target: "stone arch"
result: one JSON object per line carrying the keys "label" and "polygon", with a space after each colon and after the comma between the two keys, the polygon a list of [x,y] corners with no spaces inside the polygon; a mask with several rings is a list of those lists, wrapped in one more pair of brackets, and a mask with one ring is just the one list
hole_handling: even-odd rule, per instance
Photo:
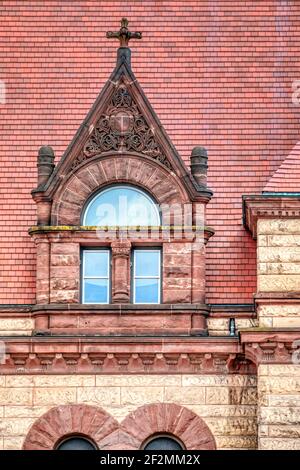
{"label": "stone arch", "polygon": [[64,405],[52,408],[33,423],[25,439],[23,446],[23,450],[52,450],[63,436],[73,435],[77,434],[92,439],[101,450],[102,446],[102,440],[119,428],[118,422],[105,411],[98,407],[82,404],[77,405]]}
{"label": "stone arch", "polygon": [[117,449],[136,450],[141,449],[144,443],[149,437],[161,433],[166,433],[179,439],[184,445],[187,450],[216,450],[216,445],[215,440],[209,428],[203,420],[196,414],[190,410],[180,405],[168,403],[158,403],[141,406],[127,416],[120,425],[119,430],[106,437],[102,442],[102,450],[109,450]]}
{"label": "stone arch", "polygon": [[122,155],[111,154],[100,158],[97,156],[80,165],[67,179],[62,182],[61,186],[56,193],[53,199],[51,219],[51,225],[80,225],[81,211],[86,201],[98,190],[114,183],[125,183],[134,185],[149,192],[160,205],[165,204],[186,204],[189,200],[188,196],[179,178],[173,173],[155,161],[147,157],[131,154]]}

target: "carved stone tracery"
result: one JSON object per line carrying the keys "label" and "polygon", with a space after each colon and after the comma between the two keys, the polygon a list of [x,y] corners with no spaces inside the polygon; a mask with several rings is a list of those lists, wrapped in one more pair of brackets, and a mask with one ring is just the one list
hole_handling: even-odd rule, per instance
{"label": "carved stone tracery", "polygon": [[116,90],[111,99],[105,114],[101,115],[91,135],[85,145],[82,151],[73,163],[72,169],[76,168],[79,164],[89,158],[102,153],[110,151],[120,152],[133,151],[144,154],[160,162],[169,169],[172,169],[171,165],[161,148],[155,137],[153,130],[148,125],[136,103],[129,92],[125,84],[123,82]]}

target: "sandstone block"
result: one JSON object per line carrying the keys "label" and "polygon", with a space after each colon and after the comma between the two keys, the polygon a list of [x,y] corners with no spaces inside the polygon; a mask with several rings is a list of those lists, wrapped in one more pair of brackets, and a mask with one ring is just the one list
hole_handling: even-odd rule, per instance
{"label": "sandstone block", "polygon": [[107,406],[116,405],[120,405],[120,387],[79,387],[77,390],[78,403],[86,403],[92,405],[97,405],[103,407],[105,410]]}
{"label": "sandstone block", "polygon": [[209,427],[213,434],[220,436],[256,436],[257,429],[256,420],[255,418],[232,418],[234,417],[223,418],[205,418],[205,422]]}
{"label": "sandstone block", "polygon": [[300,287],[300,275],[258,275],[258,290],[261,292],[298,292]]}
{"label": "sandstone block", "polygon": [[15,331],[19,330],[23,332],[24,331],[31,331],[34,327],[34,320],[31,318],[1,318],[0,321],[0,330],[2,331],[11,330]]}
{"label": "sandstone block", "polygon": [[8,418],[8,417],[17,418],[38,418],[48,411],[49,407],[49,405],[41,406],[16,406],[10,405],[12,406],[5,406],[4,409],[4,416]]}
{"label": "sandstone block", "polygon": [[275,425],[269,426],[269,436],[272,437],[279,438],[277,437],[284,438],[291,438],[300,439],[300,424],[296,424],[298,425]]}
{"label": "sandstone block", "polygon": [[270,376],[269,378],[263,377],[259,380],[258,388],[260,393],[267,393],[275,395],[284,394],[291,394],[300,393],[300,377],[284,377]]}
{"label": "sandstone block", "polygon": [[239,449],[243,449],[247,450],[256,449],[257,447],[257,440],[256,436],[245,436],[241,437],[237,436],[217,436],[216,439],[217,449],[233,449],[231,450]]}
{"label": "sandstone block", "polygon": [[6,450],[22,450],[23,443],[24,439],[24,436],[15,436],[13,437],[4,437],[3,444],[3,449]]}
{"label": "sandstone block", "polygon": [[291,408],[285,407],[274,407],[268,406],[270,407],[261,407],[259,411],[260,421],[266,424],[293,424],[297,425],[300,421],[300,407],[296,408],[296,407]]}
{"label": "sandstone block", "polygon": [[270,247],[264,246],[258,248],[258,258],[259,262],[266,263],[295,263],[300,262],[300,247],[285,247],[284,250],[280,247]]}
{"label": "sandstone block", "polygon": [[136,406],[164,401],[164,387],[150,387],[146,388],[142,387],[123,387],[121,390],[121,404],[127,405],[136,404]]}
{"label": "sandstone block", "polygon": [[48,375],[37,375],[33,377],[34,386],[39,387],[80,387],[87,386],[87,387],[95,385],[95,375],[58,375],[54,376]]}
{"label": "sandstone block", "polygon": [[96,375],[96,384],[98,387],[113,386],[139,386],[143,387],[162,386],[181,386],[181,375],[129,375]]}
{"label": "sandstone block", "polygon": [[274,247],[278,246],[283,247],[293,247],[300,246],[300,235],[268,235],[268,245]]}
{"label": "sandstone block", "polygon": [[11,418],[2,418],[0,421],[0,434],[4,437],[20,436],[21,435],[25,436],[27,433],[30,427],[33,423],[35,419],[36,418],[13,418],[9,417]]}
{"label": "sandstone block", "polygon": [[300,378],[300,364],[298,365],[293,365],[289,364],[281,365],[277,364],[273,364],[268,366],[263,366],[268,368],[268,375],[271,376],[277,376],[281,377],[284,376],[292,378],[294,377],[297,378],[295,379]]}
{"label": "sandstone block", "polygon": [[262,450],[300,450],[300,440],[298,439],[293,439],[285,438],[287,439],[279,438],[260,438],[259,441],[259,449]]}
{"label": "sandstone block", "polygon": [[300,316],[300,304],[288,304],[286,305],[282,304],[278,304],[276,305],[262,305],[258,307],[258,313],[260,317],[264,316],[269,317],[271,317],[276,316],[274,317]]}
{"label": "sandstone block", "polygon": [[76,388],[69,388],[63,387],[65,388],[38,388],[34,389],[33,402],[34,405],[55,405],[59,404],[61,405],[71,403],[76,403]]}
{"label": "sandstone block", "polygon": [[227,405],[200,405],[194,404],[196,405],[189,405],[188,407],[197,414],[202,417],[221,417],[219,418],[228,417],[240,417],[244,418],[251,417],[255,417],[256,419],[257,407],[255,406],[245,406],[239,405],[241,406]]}
{"label": "sandstone block", "polygon": [[172,402],[184,405],[197,404],[205,403],[205,387],[184,387],[184,389],[181,387],[165,387],[164,397],[164,401],[168,402]]}
{"label": "sandstone block", "polygon": [[3,405],[30,405],[32,402],[32,390],[23,388],[1,388],[0,391],[0,403]]}
{"label": "sandstone block", "polygon": [[259,234],[273,234],[273,235],[277,234],[281,235],[282,234],[300,234],[300,224],[299,219],[261,219],[258,221],[258,225],[257,229]]}
{"label": "sandstone block", "polygon": [[231,375],[182,375],[182,384],[185,388],[185,386],[236,386],[241,387],[252,386],[256,386],[257,381],[256,376],[250,376],[233,374]]}
{"label": "sandstone block", "polygon": [[229,404],[229,388],[227,387],[206,387],[206,403],[209,404]]}

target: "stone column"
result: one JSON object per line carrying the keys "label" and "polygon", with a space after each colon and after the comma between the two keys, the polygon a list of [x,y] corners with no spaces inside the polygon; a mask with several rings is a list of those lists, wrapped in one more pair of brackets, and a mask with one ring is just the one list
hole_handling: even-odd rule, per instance
{"label": "stone column", "polygon": [[118,240],[111,243],[112,255],[112,303],[130,303],[130,265],[131,241],[122,241]]}

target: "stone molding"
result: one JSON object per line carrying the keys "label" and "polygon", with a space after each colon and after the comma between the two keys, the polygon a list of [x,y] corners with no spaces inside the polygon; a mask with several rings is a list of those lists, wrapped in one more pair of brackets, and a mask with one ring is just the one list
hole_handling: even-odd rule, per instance
{"label": "stone molding", "polygon": [[108,374],[137,373],[156,374],[160,373],[171,374],[177,373],[198,374],[225,374],[238,372],[242,374],[255,373],[255,367],[243,355],[237,338],[195,338],[189,337],[165,338],[158,338],[144,337],[140,339],[132,337],[123,338],[93,337],[46,337],[31,337],[18,339],[10,337],[5,338],[6,354],[5,361],[0,367],[0,374],[88,374],[95,373]]}
{"label": "stone molding", "polygon": [[277,328],[270,328],[269,330],[260,328],[251,329],[240,331],[241,342],[246,358],[257,365],[264,364],[286,364],[299,363],[300,355],[300,328],[294,328],[289,330]]}
{"label": "stone molding", "polygon": [[275,219],[278,218],[300,218],[300,197],[284,196],[276,195],[278,196],[262,195],[243,196],[243,214],[244,224],[247,229],[249,229],[254,239],[257,239],[257,220],[267,218]]}

